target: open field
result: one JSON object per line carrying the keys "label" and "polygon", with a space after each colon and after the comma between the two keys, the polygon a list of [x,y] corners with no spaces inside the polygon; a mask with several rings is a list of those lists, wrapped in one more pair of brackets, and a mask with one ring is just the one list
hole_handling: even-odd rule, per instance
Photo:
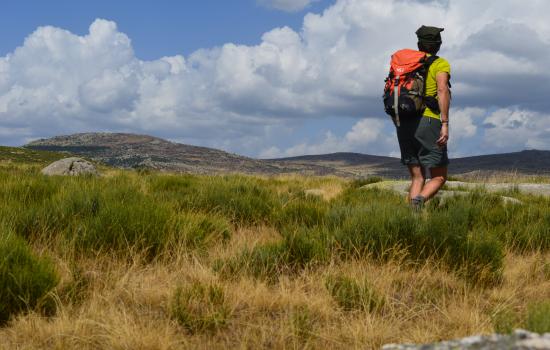
{"label": "open field", "polygon": [[0,250],[3,259],[0,268],[0,348],[159,349],[196,348],[376,348],[388,342],[429,342],[480,333],[507,332],[519,326],[539,332],[550,331],[550,199],[511,192],[506,195],[520,198],[525,205],[504,205],[499,195],[480,192],[446,201],[442,206],[435,201],[420,215],[411,212],[400,195],[378,189],[366,190],[361,188],[366,182],[327,177],[276,177],[165,175],[155,173],[111,170],[101,178],[47,178],[39,175],[39,166],[8,163],[0,165]]}

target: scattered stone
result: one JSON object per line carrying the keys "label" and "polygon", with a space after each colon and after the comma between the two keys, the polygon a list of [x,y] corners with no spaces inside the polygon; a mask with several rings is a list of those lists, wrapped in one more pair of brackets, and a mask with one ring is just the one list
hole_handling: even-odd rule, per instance
{"label": "scattered stone", "polygon": [[461,349],[468,350],[495,350],[499,349],[520,350],[527,350],[531,349],[536,350],[550,349],[550,333],[541,335],[523,330],[516,330],[512,335],[500,335],[496,334],[483,336],[474,336],[461,339],[426,345],[402,344],[389,344],[382,347],[383,350],[455,350]]}
{"label": "scattered stone", "polygon": [[73,157],[59,160],[51,164],[42,170],[41,173],[45,175],[52,176],[70,176],[91,175],[95,176],[99,175],[99,174],[95,166],[91,163],[85,160],[80,158]]}

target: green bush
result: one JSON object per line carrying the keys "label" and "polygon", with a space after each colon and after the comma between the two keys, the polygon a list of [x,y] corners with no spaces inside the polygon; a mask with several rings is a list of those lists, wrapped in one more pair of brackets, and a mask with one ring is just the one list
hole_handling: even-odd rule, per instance
{"label": "green bush", "polygon": [[193,248],[204,249],[218,242],[227,242],[231,237],[232,233],[230,223],[224,218],[220,216],[198,213],[182,212],[177,218],[175,226],[175,236],[171,243],[176,244],[182,243],[189,248]]}
{"label": "green bush", "polygon": [[286,203],[281,206],[279,211],[275,211],[273,220],[276,227],[281,230],[286,228],[291,229],[302,226],[309,227],[324,225],[329,206],[324,200],[314,197],[306,197],[304,196],[291,199]]}
{"label": "green bush", "polygon": [[533,304],[528,307],[528,310],[526,322],[526,328],[531,331],[542,334],[550,332],[550,300],[549,300]]}
{"label": "green bush", "polygon": [[279,275],[288,272],[287,260],[285,246],[280,242],[266,244],[249,249],[244,249],[238,256],[228,259],[217,260],[214,265],[214,270],[218,272],[222,277],[228,278],[232,278],[236,277],[242,273],[258,278],[266,279],[272,282],[276,281]]}
{"label": "green bush", "polygon": [[359,283],[354,279],[344,276],[329,276],[326,281],[325,285],[330,294],[339,306],[346,311],[351,311],[356,310],[360,311],[375,312],[380,310],[385,303],[384,299],[377,294],[367,281]]}
{"label": "green bush", "polygon": [[240,255],[231,259],[217,261],[214,268],[223,276],[235,276],[240,273],[244,273],[259,278],[265,279],[271,282],[275,282],[280,275],[295,273],[309,266],[313,266],[320,263],[327,261],[329,257],[329,252],[326,241],[321,231],[311,229],[303,228],[298,231],[283,233],[283,240],[258,246],[251,249],[246,249],[242,251]]}
{"label": "green bush", "polygon": [[158,195],[174,200],[180,209],[213,213],[217,213],[230,219],[233,223],[243,225],[255,225],[270,222],[271,215],[275,207],[279,204],[275,192],[269,189],[262,180],[251,177],[234,175],[228,176],[194,177],[172,178],[158,177],[153,179],[151,185],[152,191],[158,191]]}
{"label": "green bush", "polygon": [[[417,221],[409,209],[405,206],[400,206],[384,203],[377,203],[373,202],[367,204],[338,208],[330,214],[335,222],[337,227],[334,231],[336,246],[342,253],[344,257],[355,257],[372,256],[379,259],[386,259],[391,249],[397,246],[407,246],[416,229]],[[341,220],[341,224],[336,223]]]}
{"label": "green bush", "polygon": [[173,213],[168,205],[156,202],[150,198],[136,191],[132,188],[112,190],[104,195],[96,214],[74,222],[74,227],[69,232],[71,241],[77,249],[84,251],[95,250],[107,250],[124,251],[131,247],[147,251],[151,257],[161,252],[168,242],[170,235],[170,225]]}
{"label": "green bush", "polygon": [[508,309],[500,310],[493,315],[492,316],[492,321],[495,332],[501,334],[511,334],[515,329],[519,327],[520,321],[517,313],[512,310]]}
{"label": "green bush", "polygon": [[211,332],[217,330],[226,325],[231,315],[231,312],[226,300],[223,288],[215,284],[206,284],[198,282],[194,282],[190,286],[180,287],[175,291],[171,306],[171,315],[177,322],[191,333]]}
{"label": "green bush", "polygon": [[25,242],[8,231],[0,229],[0,323],[4,323],[8,321],[10,317],[19,313],[34,309],[41,309],[49,313],[53,311],[55,305],[48,293],[58,284],[58,278],[52,263],[46,259],[38,258],[33,255]]}

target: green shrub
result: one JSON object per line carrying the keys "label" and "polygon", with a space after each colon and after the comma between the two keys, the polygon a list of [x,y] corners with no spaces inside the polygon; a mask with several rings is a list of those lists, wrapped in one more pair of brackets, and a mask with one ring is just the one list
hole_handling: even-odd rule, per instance
{"label": "green shrub", "polygon": [[505,309],[501,310],[492,315],[492,321],[495,332],[501,334],[511,334],[515,329],[519,327],[520,321],[517,313],[510,309]]}
{"label": "green shrub", "polygon": [[96,215],[87,217],[80,222],[74,221],[75,227],[68,233],[73,236],[70,238],[77,249],[85,251],[90,250],[105,250],[126,251],[129,247],[147,251],[151,257],[161,252],[168,242],[170,235],[170,224],[173,213],[169,206],[157,202],[131,188],[125,189],[112,190],[105,194]]}
{"label": "green shrub", "polygon": [[326,281],[325,285],[330,294],[339,306],[346,311],[351,311],[356,310],[360,311],[375,312],[380,310],[385,303],[383,298],[379,296],[367,282],[359,283],[354,279],[344,276],[329,276]]}
{"label": "green shrub", "polygon": [[278,276],[288,271],[287,260],[285,248],[282,242],[274,242],[255,247],[252,249],[245,248],[238,256],[224,260],[217,260],[214,264],[214,270],[218,272],[222,277],[228,278],[232,278],[236,277],[242,273],[258,278],[266,279],[272,282],[276,281]]}
{"label": "green shrub", "polygon": [[278,211],[273,214],[274,218],[273,220],[276,227],[281,230],[286,228],[291,229],[303,226],[308,227],[312,227],[324,224],[327,213],[329,208],[327,202],[319,198],[309,196],[308,198],[304,196],[291,199],[288,203],[283,204]]}
{"label": "green shrub", "polygon": [[0,323],[4,323],[8,321],[10,317],[19,313],[37,308],[49,313],[53,312],[55,305],[48,293],[58,284],[58,278],[52,263],[46,259],[38,258],[33,255],[25,242],[21,239],[5,230],[0,229]]}
{"label": "green shrub", "polygon": [[343,253],[344,257],[361,257],[369,255],[379,259],[387,259],[387,253],[393,248],[399,246],[407,246],[411,236],[415,234],[417,222],[409,209],[403,205],[394,205],[385,203],[367,202],[368,204],[359,205],[352,207],[342,207],[332,211],[330,215],[336,227],[334,234],[337,248]]}
{"label": "green shrub", "polygon": [[317,230],[303,228],[298,231],[283,233],[283,240],[254,247],[253,249],[245,249],[236,257],[226,260],[221,260],[216,262],[214,267],[222,276],[235,276],[240,273],[244,273],[257,278],[265,279],[271,282],[275,282],[280,275],[296,273],[301,270],[309,266],[313,266],[329,260],[329,251],[323,233]]}
{"label": "green shrub", "polygon": [[297,271],[307,266],[313,265],[327,261],[329,257],[328,245],[329,239],[324,229],[318,228],[309,229],[307,228],[300,228],[300,229],[284,232],[283,233],[283,246],[286,253],[286,263],[292,271]]}
{"label": "green shrub", "polygon": [[486,232],[474,231],[467,237],[463,252],[460,253],[462,260],[458,263],[454,261],[449,264],[455,267],[461,275],[474,284],[481,286],[492,286],[501,282],[503,277],[503,270],[504,250],[500,241]]}
{"label": "green shrub", "polygon": [[158,195],[173,199],[180,209],[186,210],[218,213],[230,219],[233,223],[243,225],[255,225],[269,222],[272,212],[278,203],[276,193],[268,188],[262,180],[251,177],[232,175],[234,176],[216,176],[195,178],[195,177],[172,178],[166,179],[162,177],[154,178],[151,185],[153,191],[159,191]]}
{"label": "green shrub", "polygon": [[180,242],[190,248],[194,248],[203,249],[212,245],[218,242],[227,242],[231,237],[232,233],[230,223],[224,218],[220,216],[210,215],[199,213],[193,213],[185,212],[178,215],[175,227],[175,236],[172,243],[177,244]]}
{"label": "green shrub", "polygon": [[211,332],[217,330],[226,325],[231,315],[231,312],[225,297],[224,290],[219,286],[215,284],[206,284],[198,282],[194,282],[190,286],[180,287],[175,291],[171,306],[171,315],[177,322],[191,333]]}
{"label": "green shrub", "polygon": [[526,328],[531,331],[542,334],[550,332],[550,300],[545,301],[533,304],[528,307],[528,310],[526,322]]}
{"label": "green shrub", "polygon": [[483,224],[479,221],[485,206],[494,207],[499,207],[500,198],[482,198],[480,194],[474,193],[474,195],[451,199],[442,207],[430,212],[427,218],[422,223],[419,230],[411,244],[411,254],[422,260],[431,257],[436,257],[444,262],[452,269],[457,271],[468,280],[479,285],[492,285],[501,281],[504,253],[503,246],[491,227]]}

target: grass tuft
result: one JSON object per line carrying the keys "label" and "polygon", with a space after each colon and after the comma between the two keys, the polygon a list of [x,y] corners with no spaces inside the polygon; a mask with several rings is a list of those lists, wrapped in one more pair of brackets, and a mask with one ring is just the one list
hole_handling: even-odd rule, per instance
{"label": "grass tuft", "polygon": [[46,259],[34,256],[25,242],[5,229],[0,232],[0,324],[4,324],[13,316],[29,310],[40,310],[50,315],[55,309],[55,304],[49,293],[58,284],[58,277],[51,262]]}
{"label": "grass tuft", "polygon": [[531,331],[542,334],[550,332],[550,299],[545,301],[531,304],[528,308],[526,324],[526,328]]}
{"label": "grass tuft", "polygon": [[385,303],[384,299],[379,295],[367,281],[360,283],[351,277],[343,276],[330,276],[326,279],[325,286],[336,303],[345,311],[357,311],[376,312],[381,310]]}
{"label": "grass tuft", "polygon": [[191,333],[213,332],[218,330],[227,325],[231,313],[225,297],[225,293],[222,287],[216,284],[207,284],[199,282],[194,282],[188,286],[178,287],[174,294],[171,306],[171,315],[178,323]]}

